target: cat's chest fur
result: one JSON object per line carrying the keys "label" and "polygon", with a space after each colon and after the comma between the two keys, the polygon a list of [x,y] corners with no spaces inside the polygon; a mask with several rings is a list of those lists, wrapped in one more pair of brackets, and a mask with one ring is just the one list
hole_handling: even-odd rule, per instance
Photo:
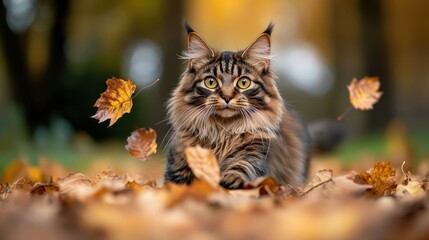
{"label": "cat's chest fur", "polygon": [[194,146],[199,145],[204,148],[212,150],[216,157],[221,168],[226,163],[228,158],[234,157],[234,153],[246,147],[250,149],[253,142],[257,141],[262,142],[262,146],[268,150],[272,140],[277,137],[273,134],[269,133],[262,130],[258,132],[243,132],[236,128],[232,128],[225,126],[219,126],[215,127],[213,126],[211,131],[207,132],[189,132],[185,131],[181,133],[183,142],[188,146]]}

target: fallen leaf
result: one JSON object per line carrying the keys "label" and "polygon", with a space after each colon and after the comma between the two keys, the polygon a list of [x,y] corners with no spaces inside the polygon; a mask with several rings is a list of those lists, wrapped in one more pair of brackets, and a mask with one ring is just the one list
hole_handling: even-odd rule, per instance
{"label": "fallen leaf", "polygon": [[378,77],[365,77],[360,80],[354,79],[351,82],[347,87],[349,91],[350,97],[350,101],[354,108],[361,110],[368,110],[372,109],[374,104],[378,101],[382,94],[382,92],[379,92],[380,83]]}
{"label": "fallen leaf", "polygon": [[220,170],[215,156],[211,150],[202,148],[202,147],[198,145],[194,147],[189,147],[185,149],[185,154],[188,164],[195,176],[197,178],[207,182],[214,187],[218,187],[220,182]]}
{"label": "fallen leaf", "polygon": [[56,185],[52,183],[46,183],[48,184],[40,183],[36,183],[29,192],[33,195],[42,195],[46,193],[58,192],[59,191],[59,187]]}
{"label": "fallen leaf", "polygon": [[[282,195],[284,192],[281,190],[285,190],[286,187],[282,186],[279,185],[273,177],[269,176],[270,177],[264,177],[258,178],[253,182],[249,184],[244,187],[244,192],[247,190],[258,189],[258,197],[261,196],[270,195],[268,196],[274,197],[278,195]],[[233,192],[238,190],[231,190],[228,192]]]}
{"label": "fallen leaf", "polygon": [[309,192],[313,189],[331,180],[333,176],[333,174],[332,170],[328,170],[324,169],[326,170],[320,170],[314,175],[312,179],[302,190],[302,194],[305,194]]}
{"label": "fallen leaf", "polygon": [[130,112],[133,105],[131,97],[135,90],[137,86],[130,80],[127,81],[113,77],[105,82],[108,86],[106,91],[100,94],[100,97],[93,106],[98,108],[97,113],[91,117],[97,119],[98,119],[99,123],[103,122],[108,119],[110,119],[109,127],[115,123],[123,114]]}
{"label": "fallen leaf", "polygon": [[128,144],[125,147],[129,154],[143,161],[147,160],[151,156],[157,152],[156,131],[152,129],[138,128],[132,132],[130,136],[126,139]]}
{"label": "fallen leaf", "polygon": [[83,200],[90,196],[90,195],[94,193],[94,187],[92,182],[90,178],[89,178],[85,175],[81,173],[72,173],[65,177],[60,179],[58,179],[57,184],[59,187],[60,194],[68,198],[72,199]]}
{"label": "fallen leaf", "polygon": [[30,165],[27,161],[22,160],[18,160],[10,163],[6,168],[4,172],[4,174],[2,178],[2,182],[11,183],[16,180],[22,178],[28,179],[34,182],[42,181],[42,173],[40,169],[36,167]]}
{"label": "fallen leaf", "polygon": [[408,173],[404,175],[402,179],[396,188],[395,195],[396,196],[400,198],[406,198],[404,199],[411,198],[415,198],[422,197],[426,195],[425,191],[422,187],[422,183],[414,176],[409,172]]}
{"label": "fallen leaf", "polygon": [[106,170],[101,171],[103,172],[97,173],[96,177],[94,181],[94,184],[97,184],[103,181],[114,181],[122,179],[113,171],[109,168]]}
{"label": "fallen leaf", "polygon": [[354,177],[354,182],[361,184],[365,184],[372,185],[372,188],[367,190],[366,193],[369,196],[375,196],[379,197],[383,196],[388,195],[394,190],[396,186],[395,175],[395,170],[392,169],[390,162],[379,162],[374,165],[375,166],[366,172],[362,172]]}
{"label": "fallen leaf", "polygon": [[354,174],[352,178],[352,174],[348,174],[346,175],[338,176],[332,179],[329,184],[326,184],[324,189],[326,194],[327,195],[331,197],[337,197],[341,198],[348,197],[353,197],[360,196],[365,193],[365,191],[373,187],[370,185],[364,185],[353,182]]}

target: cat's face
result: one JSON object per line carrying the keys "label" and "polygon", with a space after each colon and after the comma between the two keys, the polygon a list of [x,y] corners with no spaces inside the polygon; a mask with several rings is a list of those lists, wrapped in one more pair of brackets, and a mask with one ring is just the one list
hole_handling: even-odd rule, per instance
{"label": "cat's face", "polygon": [[209,134],[216,129],[225,129],[236,132],[254,132],[263,129],[272,130],[279,124],[283,110],[283,104],[275,83],[274,76],[270,68],[270,38],[271,26],[263,33],[246,49],[236,52],[214,50],[196,33],[188,27],[188,41],[189,47],[184,58],[189,61],[188,66],[182,76],[179,84],[169,102],[169,110],[171,123],[177,128],[185,128],[190,130]]}

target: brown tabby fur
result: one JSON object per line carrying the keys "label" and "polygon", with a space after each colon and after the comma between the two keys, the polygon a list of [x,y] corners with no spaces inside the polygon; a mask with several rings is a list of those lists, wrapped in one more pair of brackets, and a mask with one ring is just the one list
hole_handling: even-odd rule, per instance
{"label": "brown tabby fur", "polygon": [[[169,142],[165,180],[177,183],[191,183],[194,178],[193,174],[187,164],[184,154],[185,147],[198,145],[213,150],[218,160],[222,176],[221,186],[232,189],[239,188],[261,176],[273,176],[280,184],[302,185],[306,179],[308,167],[309,151],[309,140],[306,128],[302,125],[293,112],[287,109],[277,88],[275,80],[275,76],[270,67],[270,54],[271,44],[270,35],[273,27],[271,24],[248,48],[235,52],[213,50],[192,28],[185,24],[188,31],[188,49],[184,54],[184,59],[188,60],[188,67],[182,75],[179,84],[173,93],[168,105],[170,123],[174,132]],[[244,76],[244,81],[251,81],[250,87],[246,89],[240,89],[237,82],[242,81]],[[204,84],[207,79],[218,83],[216,88],[211,89]]]}

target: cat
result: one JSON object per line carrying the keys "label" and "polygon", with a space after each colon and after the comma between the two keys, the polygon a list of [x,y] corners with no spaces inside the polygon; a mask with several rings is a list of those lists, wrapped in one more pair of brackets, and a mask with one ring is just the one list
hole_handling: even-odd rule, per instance
{"label": "cat", "polygon": [[194,176],[186,161],[184,151],[186,147],[199,145],[213,151],[218,160],[221,172],[221,186],[230,189],[242,188],[259,177],[271,176],[280,184],[302,185],[306,179],[309,167],[310,151],[310,137],[306,128],[295,112],[285,105],[276,85],[276,77],[270,66],[271,54],[271,33],[274,27],[271,23],[246,49],[235,52],[229,51],[220,51],[213,48],[185,22],[188,38],[188,49],[184,51],[183,58],[189,62],[168,102],[168,116],[174,132],[168,144],[167,161],[164,180],[179,184],[191,184]]}

